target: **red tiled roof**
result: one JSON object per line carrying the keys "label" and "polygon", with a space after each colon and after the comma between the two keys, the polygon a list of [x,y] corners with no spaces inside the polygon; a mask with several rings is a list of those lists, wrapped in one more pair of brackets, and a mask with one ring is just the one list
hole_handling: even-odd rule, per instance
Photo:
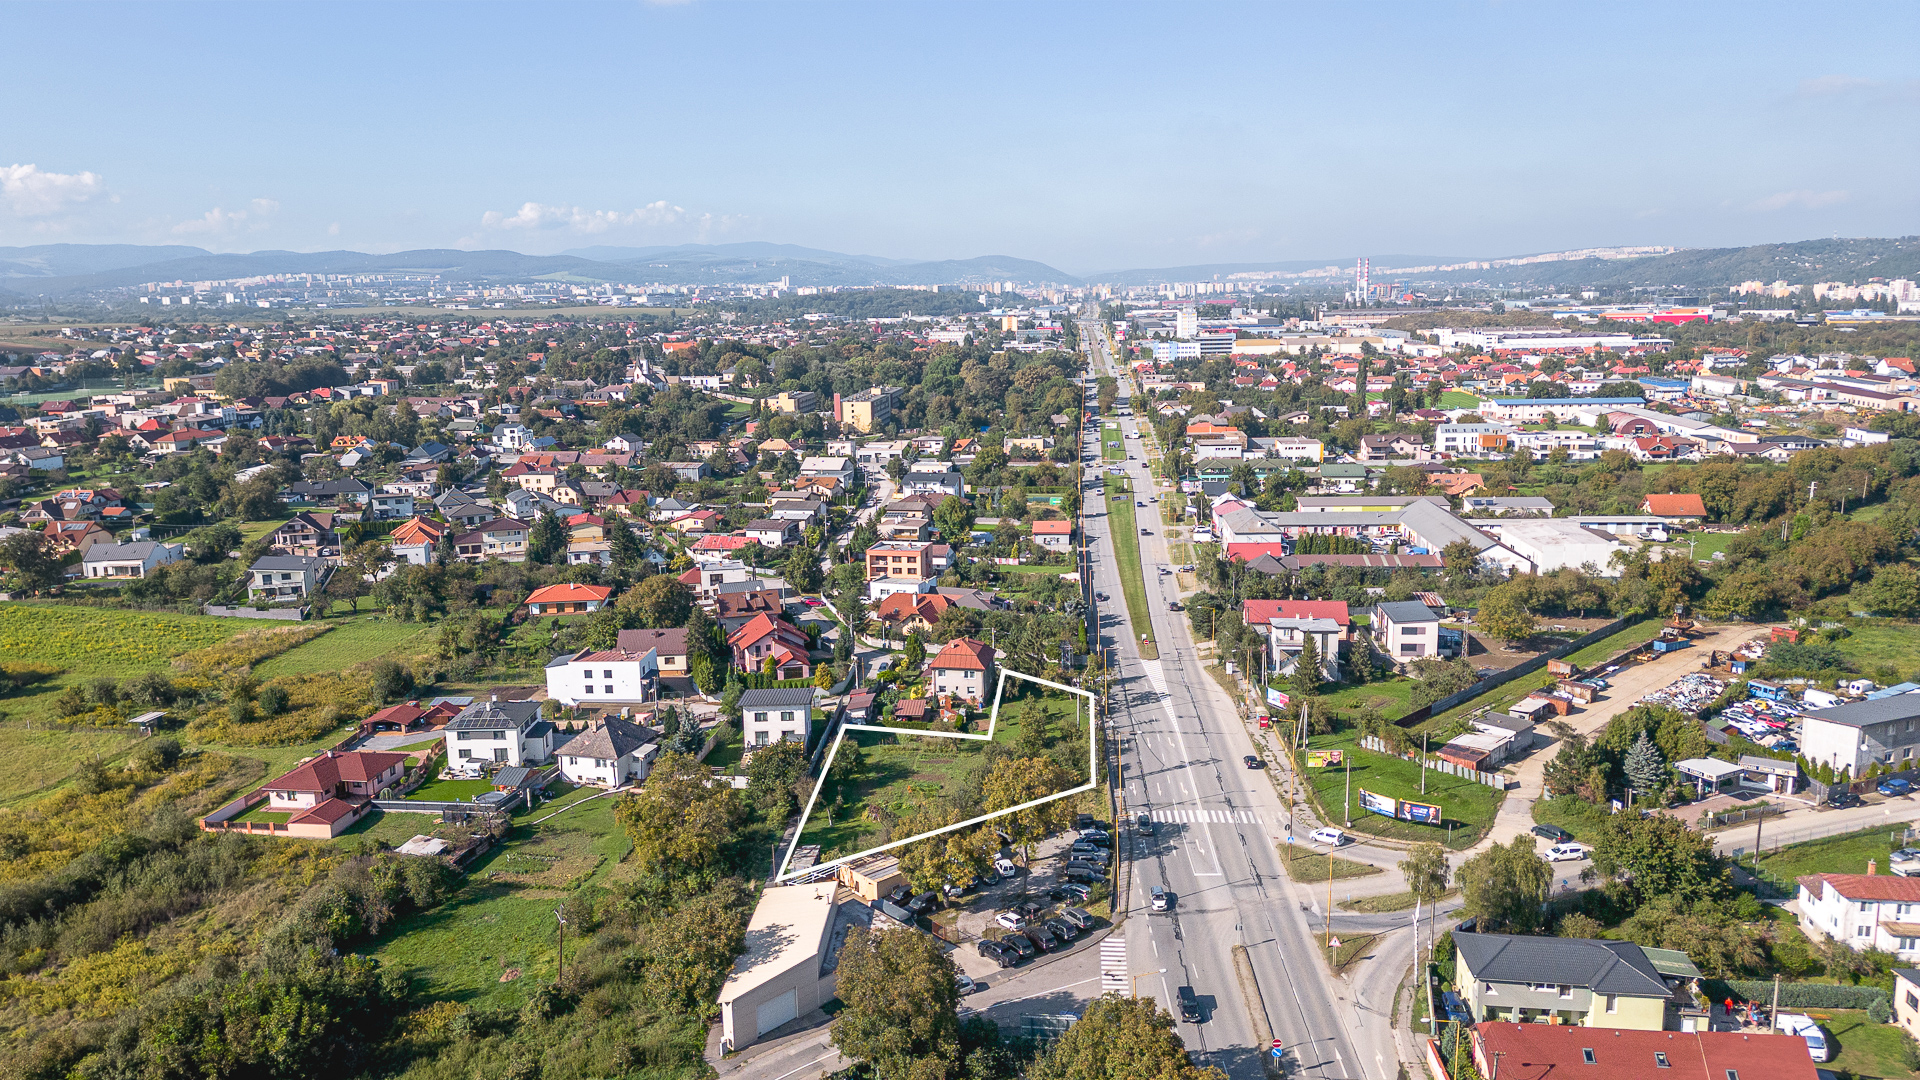
{"label": "red tiled roof", "polygon": [[1068,521],[1035,521],[1032,526],[1032,532],[1036,535],[1070,535],[1072,530],[1072,523]]}
{"label": "red tiled roof", "polygon": [[[1270,600],[1248,600],[1243,603],[1244,620],[1248,626],[1264,626],[1273,618],[1302,618],[1331,619],[1344,628],[1350,626],[1350,617],[1347,603],[1343,601]],[[1271,545],[1247,545],[1265,547]]]}
{"label": "red tiled roof", "polygon": [[[1692,1032],[1591,1028],[1586,1026],[1484,1022],[1473,1028],[1474,1055],[1489,1068],[1497,1061],[1500,1080],[1631,1080],[1657,1076],[1664,1080],[1720,1080],[1736,1076],[1741,1080],[1815,1080],[1817,1073],[1803,1039],[1796,1035],[1732,1031]],[[1666,1056],[1666,1068],[1657,1064],[1655,1053]],[[1585,1063],[1590,1051],[1594,1063]]]}
{"label": "red tiled roof", "polygon": [[526,603],[531,604],[600,601],[605,601],[610,595],[612,591],[610,587],[568,583],[563,583],[544,587],[536,590],[528,596]]}
{"label": "red tiled roof", "polygon": [[289,823],[316,822],[331,824],[354,813],[356,809],[356,805],[339,798],[329,798],[289,819]]}
{"label": "red tiled roof", "polygon": [[1706,512],[1702,498],[1699,494],[1681,493],[1649,494],[1645,496],[1643,505],[1647,513],[1663,516],[1687,516],[1704,517]]}
{"label": "red tiled roof", "polygon": [[692,546],[692,550],[703,551],[733,551],[741,549],[757,541],[750,537],[727,534],[711,534],[702,537]]}
{"label": "red tiled roof", "polygon": [[343,782],[368,782],[406,760],[405,755],[389,753],[361,751],[355,752],[329,751],[323,755],[262,786],[270,790],[332,793]]}
{"label": "red tiled roof", "polygon": [[1803,876],[1797,882],[1819,897],[1822,887],[1831,887],[1841,896],[1851,901],[1887,901],[1907,903],[1920,902],[1920,879],[1889,875],[1845,874],[1828,873]]}
{"label": "red tiled roof", "polygon": [[990,670],[993,663],[993,649],[984,643],[968,638],[959,638],[948,643],[928,666],[937,669]]}

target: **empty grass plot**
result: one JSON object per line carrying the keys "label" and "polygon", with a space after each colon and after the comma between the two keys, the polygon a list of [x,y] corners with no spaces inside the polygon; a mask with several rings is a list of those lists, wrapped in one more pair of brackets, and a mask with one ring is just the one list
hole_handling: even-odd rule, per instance
{"label": "empty grass plot", "polygon": [[985,731],[925,729],[882,725],[844,725],[834,738],[809,801],[794,846],[818,845],[817,865],[790,871],[792,848],[782,856],[782,878],[952,832],[951,857],[961,863],[984,862],[986,845],[998,842],[984,826],[993,821],[1020,845],[1064,827],[1071,818],[1071,796],[1093,787],[1094,749],[1091,693],[1002,668]]}

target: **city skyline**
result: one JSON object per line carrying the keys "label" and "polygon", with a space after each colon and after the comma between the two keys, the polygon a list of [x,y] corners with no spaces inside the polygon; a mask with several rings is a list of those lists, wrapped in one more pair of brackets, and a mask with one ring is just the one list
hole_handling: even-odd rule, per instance
{"label": "city skyline", "polygon": [[0,163],[0,246],[58,243],[184,244],[219,252],[472,248],[547,254],[592,247],[773,242],[917,261],[1011,255],[1080,275],[1133,267],[1345,259],[1359,252],[1418,252],[1435,259],[1491,259],[1576,248],[1645,245],[1708,247],[1916,231],[1920,74],[1904,48],[1920,15],[1891,5],[1861,18],[1880,30],[1862,37],[1854,24],[1789,25],[1786,7],[1617,8],[1586,22],[1548,8],[1037,7],[1010,21],[1000,8],[694,4],[558,8],[400,6],[363,19],[340,7],[12,6],[9,17],[33,40],[87,42],[92,59],[81,77],[58,49],[20,56]]}

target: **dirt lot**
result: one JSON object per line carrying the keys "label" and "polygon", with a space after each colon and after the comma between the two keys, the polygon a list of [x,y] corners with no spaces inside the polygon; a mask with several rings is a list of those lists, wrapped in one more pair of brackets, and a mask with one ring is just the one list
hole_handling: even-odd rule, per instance
{"label": "dirt lot", "polygon": [[[1036,901],[1057,910],[1059,905],[1049,899],[1048,893],[1055,883],[1053,869],[1071,845],[1074,836],[1070,833],[1050,838],[1035,846],[1035,873],[1023,864],[1017,875],[963,896],[952,906],[935,913],[934,921],[957,933],[963,942],[951,954],[960,969],[976,980],[987,980],[1000,974],[1001,970],[994,960],[979,955],[975,942],[982,937],[999,938],[1008,933],[993,921],[996,916],[1023,902]],[[1069,950],[1056,950],[1053,955],[1083,946],[1088,936],[1082,935],[1069,943]],[[1038,957],[1022,961],[1020,969],[1033,964]],[[1017,855],[1012,856],[1016,864],[1023,862]]]}
{"label": "dirt lot", "polygon": [[[1503,670],[1513,667],[1613,621],[1610,617],[1600,616],[1583,619],[1568,617],[1540,621],[1540,634],[1520,648],[1509,648],[1505,642],[1482,634],[1476,626],[1465,626],[1468,639],[1468,659],[1476,668],[1488,671]],[[1448,625],[1460,625],[1449,619]]]}

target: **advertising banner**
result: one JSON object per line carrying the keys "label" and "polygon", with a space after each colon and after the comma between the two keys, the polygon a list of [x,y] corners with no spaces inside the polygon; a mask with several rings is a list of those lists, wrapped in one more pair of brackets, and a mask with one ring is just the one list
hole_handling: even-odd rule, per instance
{"label": "advertising banner", "polygon": [[1269,704],[1279,708],[1284,708],[1290,705],[1290,696],[1272,687],[1267,687],[1266,692],[1266,697]]}
{"label": "advertising banner", "polygon": [[1361,808],[1369,812],[1392,818],[1396,817],[1397,801],[1393,798],[1375,794],[1362,789],[1359,792],[1359,800]]}
{"label": "advertising banner", "polygon": [[1442,822],[1441,808],[1437,805],[1420,803],[1409,801],[1402,801],[1399,805],[1399,818],[1414,823],[1438,825]]}
{"label": "advertising banner", "polygon": [[1331,766],[1340,766],[1343,762],[1342,755],[1344,751],[1338,749],[1321,751],[1309,750],[1306,754],[1308,768],[1323,768]]}

